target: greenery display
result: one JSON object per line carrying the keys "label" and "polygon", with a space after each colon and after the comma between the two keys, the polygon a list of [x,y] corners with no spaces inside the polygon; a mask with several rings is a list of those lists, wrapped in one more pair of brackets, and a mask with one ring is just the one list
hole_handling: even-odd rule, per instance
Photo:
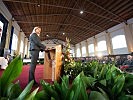
{"label": "greenery display", "polygon": [[66,39],[66,44],[64,49],[63,47],[63,57],[64,55],[63,59],[64,63],[63,62],[64,66],[64,69],[65,71],[68,70],[69,67],[72,67],[75,63],[75,61],[74,61],[70,52],[70,42],[71,40],[67,38]]}
{"label": "greenery display", "polygon": [[[74,79],[82,70],[87,77],[88,75],[88,78],[94,78],[95,80],[94,82],[93,80],[93,85],[88,88],[92,91],[99,91],[103,96],[109,98],[106,100],[133,100],[133,76],[132,74],[123,72],[119,69],[113,65],[111,64],[101,64],[95,61],[93,62],[88,62],[84,63],[80,62],[75,62],[75,66],[68,68],[67,73],[70,77],[72,79]],[[93,93],[95,94],[95,92],[90,92]]]}
{"label": "greenery display", "polygon": [[35,89],[32,93],[31,90],[33,83],[33,81],[32,81],[26,86],[24,90],[22,90],[20,86],[19,82],[18,80],[15,84],[14,81],[15,79],[16,81],[16,79],[20,74],[22,70],[22,66],[23,66],[22,60],[20,56],[19,56],[15,58],[3,72],[2,76],[0,78],[0,100],[32,100],[37,92],[38,91],[38,87],[37,89]]}
{"label": "greenery display", "polygon": [[[69,77],[67,76],[63,76],[62,78],[62,82],[60,84],[55,81],[53,85],[50,84],[45,82],[46,81],[41,81],[42,87],[43,85],[43,90],[38,93],[37,94],[35,100],[79,100],[83,99],[84,100],[88,100],[89,98],[89,96],[86,90],[88,86],[89,83],[90,85],[93,79],[94,82],[93,78],[90,82],[89,78],[86,77],[82,71],[73,81],[73,82],[70,86],[69,81]],[[94,98],[94,96],[91,96],[91,98]]]}
{"label": "greenery display", "polygon": [[133,100],[133,76],[132,74],[123,72],[117,68],[112,64],[101,64],[95,61],[96,62],[88,62],[84,63],[80,62],[75,62],[66,69],[68,75],[64,75],[61,82],[59,83],[56,81],[52,84],[47,83],[43,80],[40,82],[42,86],[42,90],[38,92],[39,87],[38,89],[37,87],[32,93],[31,90],[33,84],[33,80],[26,86],[24,90],[22,90],[18,80],[15,84],[14,81],[20,74],[22,70],[22,64],[23,66],[22,60],[19,56],[11,62],[0,78],[0,100]]}

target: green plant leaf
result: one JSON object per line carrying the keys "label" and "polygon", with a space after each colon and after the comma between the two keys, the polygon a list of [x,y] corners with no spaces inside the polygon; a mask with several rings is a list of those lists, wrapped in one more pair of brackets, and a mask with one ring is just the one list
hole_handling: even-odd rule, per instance
{"label": "green plant leaf", "polygon": [[107,100],[109,100],[109,98],[107,94],[102,88],[98,87],[98,88],[106,99]]}
{"label": "green plant leaf", "polygon": [[[68,94],[63,93],[61,85],[58,83],[56,82],[58,81],[54,81],[54,88],[56,92],[60,95],[60,98],[65,100],[65,97],[64,96]],[[66,89],[65,93],[67,91]]]}
{"label": "green plant leaf", "polygon": [[102,69],[100,73],[100,77],[101,79],[105,78],[106,73],[107,69],[106,68],[107,66],[106,65],[102,65]]}
{"label": "green plant leaf", "polygon": [[87,94],[86,87],[83,81],[81,81],[81,89],[80,93],[81,91],[81,96],[79,97],[80,99],[81,100],[81,99],[86,100],[88,100],[88,95]]}
{"label": "green plant leaf", "polygon": [[118,100],[133,100],[133,95],[123,95],[119,97]]}
{"label": "green plant leaf", "polygon": [[35,96],[34,100],[50,100],[51,97],[48,96],[48,92],[47,94],[46,91],[42,90],[43,91],[38,92]]}
{"label": "green plant leaf", "polygon": [[1,79],[1,86],[2,88],[1,93],[2,91],[4,97],[5,94],[7,89],[6,89],[10,83],[16,79],[20,74],[22,70],[22,64],[23,66],[22,60],[20,56],[17,57],[11,62],[3,73]]}
{"label": "green plant leaf", "polygon": [[96,64],[96,67],[94,71],[94,78],[97,78],[98,72],[98,66]]}
{"label": "green plant leaf", "polygon": [[76,100],[80,99],[87,100],[88,98],[88,96],[86,90],[86,86],[87,86],[84,79],[87,79],[82,77],[85,77],[83,72],[81,72],[74,80],[72,85],[72,89],[74,92],[73,99],[71,100]]}
{"label": "green plant leaf", "polygon": [[116,96],[120,93],[123,87],[125,82],[125,78],[123,74],[120,75],[116,77],[114,85],[112,89],[113,94]]}
{"label": "green plant leaf", "polygon": [[110,69],[107,71],[106,78],[106,80],[111,80],[112,76]]}
{"label": "green plant leaf", "polygon": [[41,83],[44,89],[45,92],[46,90],[46,94],[47,92],[49,96],[55,98],[56,100],[60,100],[58,94],[52,87],[49,83],[47,83],[43,80]]}
{"label": "green plant leaf", "polygon": [[85,85],[85,87],[93,87],[95,83],[96,79],[90,76],[88,77],[84,76],[83,78],[82,76],[82,79]]}
{"label": "green plant leaf", "polygon": [[26,87],[22,92],[17,99],[18,100],[24,100],[25,98],[30,92],[34,82],[33,79]]}
{"label": "green plant leaf", "polygon": [[61,96],[62,94],[61,98],[64,99],[65,99],[68,94],[69,88],[69,80],[68,76],[63,76],[61,86],[60,84],[61,88]]}
{"label": "green plant leaf", "polygon": [[7,96],[9,96],[11,92],[11,90],[14,85],[15,84],[11,83],[8,85],[7,92]]}
{"label": "green plant leaf", "polygon": [[16,84],[11,83],[8,87],[7,93],[7,97],[9,97],[9,99],[14,99],[18,97],[22,91],[21,87],[20,86],[19,82],[14,83]]}
{"label": "green plant leaf", "polygon": [[106,79],[102,80],[98,81],[105,86],[106,86]]}
{"label": "green plant leaf", "polygon": [[2,97],[2,90],[1,81],[1,77],[0,79],[0,97]]}
{"label": "green plant leaf", "polygon": [[25,100],[34,100],[34,98],[39,88],[39,87],[35,89],[31,94],[27,96]]}
{"label": "green plant leaf", "polygon": [[74,94],[74,90],[71,88],[70,88],[67,93],[64,99],[63,97],[62,100],[73,100]]}
{"label": "green plant leaf", "polygon": [[89,100],[109,100],[107,99],[99,92],[95,91],[91,91],[89,98]]}
{"label": "green plant leaf", "polygon": [[125,73],[125,83],[129,83],[128,84],[124,84],[124,90],[128,91],[127,90],[129,91],[127,92],[133,93],[133,74],[127,73]]}
{"label": "green plant leaf", "polygon": [[0,100],[9,100],[9,98],[7,97],[1,97]]}

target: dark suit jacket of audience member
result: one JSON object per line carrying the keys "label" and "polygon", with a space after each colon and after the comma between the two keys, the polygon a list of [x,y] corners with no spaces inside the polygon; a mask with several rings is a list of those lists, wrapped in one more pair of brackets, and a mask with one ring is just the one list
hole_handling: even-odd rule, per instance
{"label": "dark suit jacket of audience member", "polygon": [[117,59],[115,63],[116,67],[121,67],[119,66],[123,65],[124,61],[122,58],[118,58],[120,59]]}
{"label": "dark suit jacket of audience member", "polygon": [[123,65],[127,65],[130,66],[128,67],[133,66],[133,60],[125,60]]}
{"label": "dark suit jacket of audience member", "polygon": [[37,50],[41,51],[40,50],[42,51],[47,47],[42,44],[41,45],[41,41],[39,37],[36,33],[32,33],[29,39],[30,39],[30,49],[28,50],[32,51]]}

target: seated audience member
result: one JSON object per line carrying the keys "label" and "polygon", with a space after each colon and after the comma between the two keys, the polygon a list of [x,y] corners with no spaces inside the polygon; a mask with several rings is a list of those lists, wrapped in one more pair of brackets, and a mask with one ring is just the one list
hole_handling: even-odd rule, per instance
{"label": "seated audience member", "polygon": [[8,65],[8,60],[3,57],[0,57],[0,63],[1,69],[6,69]]}
{"label": "seated audience member", "polygon": [[128,55],[127,58],[128,59],[124,61],[123,65],[133,66],[133,57],[130,55]]}
{"label": "seated audience member", "polygon": [[106,55],[103,59],[103,64],[108,64],[109,62],[108,56],[107,58]]}
{"label": "seated audience member", "polygon": [[120,69],[123,70],[130,67],[133,67],[133,57],[130,55],[128,55],[127,58],[128,59],[124,61],[123,66],[122,65]]}
{"label": "seated audience member", "polygon": [[115,66],[117,67],[119,67],[124,64],[122,63],[124,62],[123,59],[119,56],[116,56],[115,61]]}

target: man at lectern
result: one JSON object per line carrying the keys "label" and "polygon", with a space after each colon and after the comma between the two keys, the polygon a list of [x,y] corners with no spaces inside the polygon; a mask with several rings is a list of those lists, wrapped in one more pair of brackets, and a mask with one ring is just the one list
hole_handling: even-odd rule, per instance
{"label": "man at lectern", "polygon": [[35,26],[31,34],[30,35],[29,39],[30,43],[30,47],[31,61],[29,73],[29,82],[33,80],[34,80],[34,85],[37,85],[38,84],[35,79],[35,76],[34,76],[37,63],[38,57],[39,57],[39,53],[40,51],[44,51],[46,48],[46,46],[42,44],[41,43],[40,37],[41,29],[41,28],[37,26],[36,28]]}

